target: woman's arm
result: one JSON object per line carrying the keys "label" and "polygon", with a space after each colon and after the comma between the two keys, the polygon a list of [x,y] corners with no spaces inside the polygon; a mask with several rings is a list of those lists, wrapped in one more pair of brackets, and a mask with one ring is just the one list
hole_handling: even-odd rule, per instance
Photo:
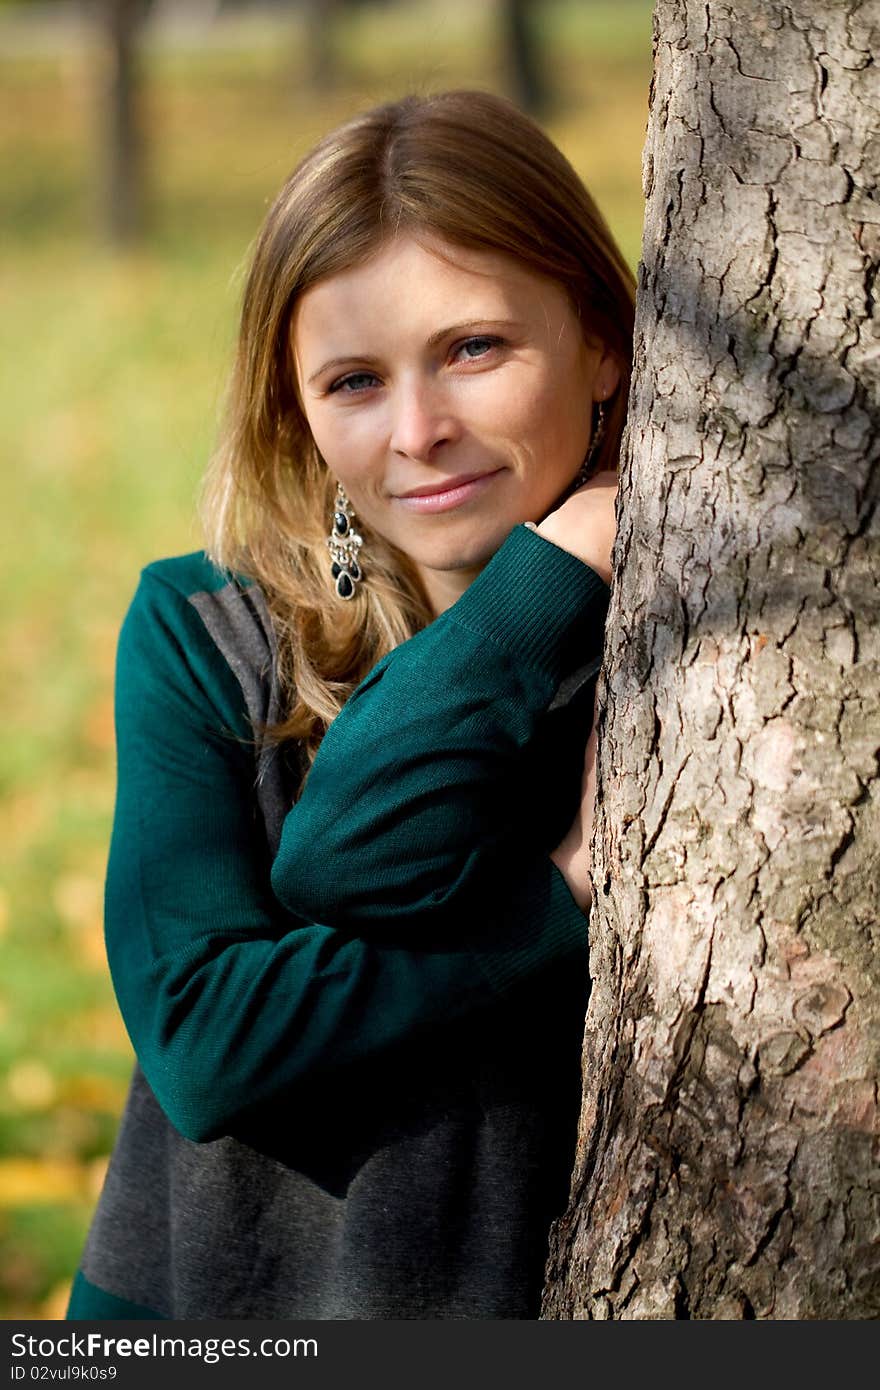
{"label": "woman's arm", "polygon": [[580,558],[524,526],[517,526],[462,597],[433,623],[385,657],[354,692],[326,733],[299,800],[286,817],[271,880],[275,892],[287,909],[352,933],[426,931],[454,923],[464,903],[471,914],[488,911],[501,883],[516,889],[519,875],[535,872],[535,852],[518,841],[518,824],[523,819],[522,758],[563,676],[601,652],[608,595],[606,583]]}
{"label": "woman's arm", "polygon": [[[501,864],[492,833],[469,848],[474,863],[459,883],[453,930],[430,932],[434,903],[443,893],[432,883],[422,918],[418,891],[407,900],[384,891],[406,929],[423,923],[415,950],[399,941],[363,940],[313,914],[286,909],[270,889],[267,851],[253,793],[254,759],[240,687],[191,604],[153,570],[146,571],[119,636],[116,689],[118,788],[106,892],[107,949],[120,1006],[141,1065],[162,1106],[181,1133],[200,1141],[235,1131],[251,1112],[301,1079],[364,1057],[451,1017],[486,1006],[556,959],[585,959],[586,923],[551,857],[525,845]],[[476,682],[464,760],[459,739],[452,750],[469,775],[447,778],[446,745],[429,716],[423,677],[435,669],[433,657],[419,678],[424,765],[455,813],[441,819],[454,842],[472,800],[491,817],[498,785],[483,796],[479,780],[488,771],[503,774],[505,760],[527,737],[533,712],[550,698],[558,673],[582,643],[578,618],[556,619],[552,639],[535,603],[513,591],[483,614],[474,645],[446,641],[444,650],[466,664],[455,687],[445,679],[435,692],[435,709],[457,708],[483,643],[500,690],[483,673]],[[367,844],[350,846],[372,874],[369,835],[375,809],[380,862],[395,864],[386,837],[390,834],[404,859],[417,844],[425,799],[436,817],[436,792],[405,802],[413,782],[396,783],[398,741],[373,743],[372,771],[362,823]],[[322,844],[304,844],[302,860],[322,882],[338,873],[355,885],[344,844],[328,862]],[[526,615],[528,661],[519,677],[510,650],[519,607]],[[409,703],[406,683],[392,690],[405,725]],[[553,547],[525,532],[554,567]],[[366,896],[374,909],[383,897],[376,888]],[[496,697],[508,712],[498,725]],[[439,861],[455,860],[446,845]]]}
{"label": "woman's arm", "polygon": [[587,913],[592,903],[592,872],[591,843],[595,805],[597,768],[596,761],[598,738],[596,705],[594,701],[591,731],[584,752],[580,803],[571,826],[564,837],[551,853],[551,858],[564,878],[574,899],[583,912]]}
{"label": "woman's arm", "polygon": [[[618,483],[616,471],[609,470],[597,473],[588,485],[580,489],[561,507],[548,515],[536,528],[539,534],[568,550],[595,568],[608,583],[611,578],[611,557],[616,531],[616,502]],[[565,879],[575,900],[585,913],[592,903],[591,844],[596,791],[597,711],[594,703],[590,734],[585,748],[580,802],[571,827],[550,855]]]}

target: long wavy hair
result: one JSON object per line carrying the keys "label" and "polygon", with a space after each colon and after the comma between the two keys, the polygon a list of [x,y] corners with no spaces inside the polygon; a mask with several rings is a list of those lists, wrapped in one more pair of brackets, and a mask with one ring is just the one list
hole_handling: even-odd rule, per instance
{"label": "long wavy hair", "polygon": [[351,600],[339,600],[330,576],[327,544],[336,486],[314,443],[297,398],[289,328],[299,296],[320,281],[364,262],[397,232],[431,232],[461,247],[505,253],[564,287],[586,333],[612,351],[621,366],[621,382],[608,408],[606,429],[594,466],[615,468],[625,416],[631,363],[634,279],[594,201],[568,161],[541,129],[508,101],[482,91],[458,90],[427,96],[410,95],[362,113],[328,135],[299,163],[277,196],[258,235],[244,292],[238,341],[228,391],[224,425],[202,487],[199,506],[207,553],[215,565],[257,581],[266,599],[277,639],[277,667],[285,716],[263,734],[273,741],[297,740],[308,769],[327,728],[355,687],[384,655],[433,619],[415,564],[405,554],[359,521],[370,571]]}

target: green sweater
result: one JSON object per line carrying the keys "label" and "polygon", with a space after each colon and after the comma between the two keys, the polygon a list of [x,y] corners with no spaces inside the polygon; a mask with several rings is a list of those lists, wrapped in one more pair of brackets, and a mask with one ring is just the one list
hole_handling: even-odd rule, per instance
{"label": "green sweater", "polygon": [[[72,1302],[71,1317],[356,1317],[535,1316],[547,1226],[564,1196],[577,1110],[577,1064],[586,995],[586,922],[549,855],[575,814],[589,717],[584,693],[598,665],[609,590],[586,564],[519,525],[462,597],[438,619],[375,665],[331,725],[303,787],[295,749],[267,750],[254,735],[253,719],[272,713],[274,638],[259,588],[213,568],[200,551],[146,567],[119,637],[116,688],[118,787],[106,889],[107,950],[114,984],[139,1065]],[[269,1211],[255,1204],[254,1189],[268,1193]]]}

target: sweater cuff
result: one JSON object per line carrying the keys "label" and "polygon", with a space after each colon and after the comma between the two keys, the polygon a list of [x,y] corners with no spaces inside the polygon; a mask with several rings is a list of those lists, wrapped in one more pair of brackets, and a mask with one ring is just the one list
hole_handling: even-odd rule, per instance
{"label": "sweater cuff", "polygon": [[445,612],[444,617],[503,647],[542,671],[555,684],[571,667],[572,661],[585,660],[593,650],[600,651],[611,590],[596,572],[585,563],[524,524],[517,525],[461,597]]}
{"label": "sweater cuff", "polygon": [[471,951],[495,995],[507,993],[521,978],[530,977],[540,966],[549,965],[576,950],[586,955],[588,948],[588,916],[577,905],[560,870],[548,854],[539,857],[528,877],[517,884],[517,904],[516,925],[507,919],[504,925],[503,942],[491,948],[485,945],[485,937],[471,943]]}

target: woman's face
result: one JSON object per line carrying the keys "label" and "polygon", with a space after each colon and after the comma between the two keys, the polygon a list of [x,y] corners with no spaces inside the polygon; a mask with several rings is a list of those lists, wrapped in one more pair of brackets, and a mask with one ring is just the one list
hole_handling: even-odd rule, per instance
{"label": "woman's face", "polygon": [[[348,495],[357,518],[412,558],[419,570],[436,614],[455,601],[519,522],[541,520],[575,476],[589,448],[594,400],[607,399],[619,381],[619,368],[599,343],[587,343],[563,287],[500,253],[466,250],[432,238],[401,235],[386,243],[369,261],[316,284],[301,297],[291,326],[292,348],[301,402],[319,452]],[[362,555],[367,572],[368,542]]]}

